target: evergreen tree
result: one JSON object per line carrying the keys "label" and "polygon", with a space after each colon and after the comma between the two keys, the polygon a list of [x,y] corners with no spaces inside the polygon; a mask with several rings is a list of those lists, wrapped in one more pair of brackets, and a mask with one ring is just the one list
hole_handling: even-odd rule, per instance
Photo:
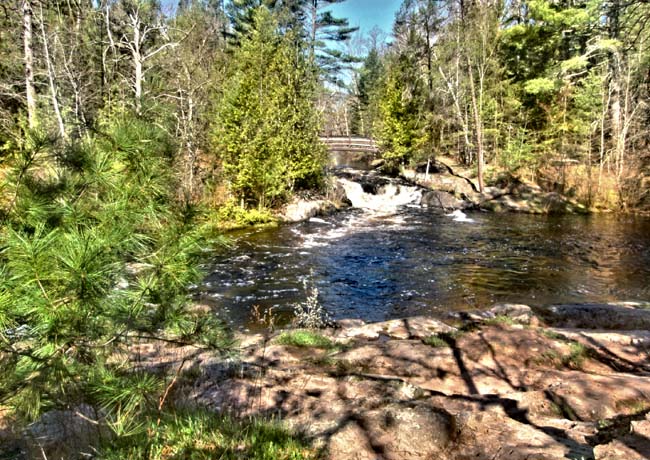
{"label": "evergreen tree", "polygon": [[215,147],[223,163],[224,172],[235,198],[248,206],[271,207],[284,202],[292,191],[319,186],[322,177],[324,160],[323,148],[318,141],[318,123],[313,101],[316,89],[315,75],[302,49],[295,44],[301,42],[291,33],[280,33],[277,19],[267,7],[259,7],[254,14],[254,27],[233,55],[234,69],[225,85],[223,97],[220,101],[214,136]]}
{"label": "evergreen tree", "polygon": [[378,108],[378,99],[380,86],[384,71],[383,64],[381,58],[377,49],[373,47],[367,55],[359,72],[357,81],[352,125],[354,131],[364,136],[370,136],[373,132],[373,127],[377,122],[379,117]]}
{"label": "evergreen tree", "polygon": [[3,250],[0,257],[0,367],[3,377],[0,382],[0,401],[31,421],[47,409],[76,407],[83,402],[103,411],[110,426],[119,434],[136,433],[148,416],[157,413],[157,396],[162,395],[162,379],[141,371],[131,359],[134,344],[144,340],[204,344],[212,347],[224,344],[221,328],[209,317],[188,311],[186,288],[200,276],[196,267],[201,232],[192,222],[192,213],[174,202],[175,177],[170,173],[171,140],[158,126],[124,113],[115,113],[99,124],[100,134],[66,147],[50,144],[46,137],[30,131],[22,149],[16,150],[7,179],[8,198],[0,239]]}
{"label": "evergreen tree", "polygon": [[340,71],[359,60],[357,58],[332,46],[332,42],[337,45],[350,39],[353,33],[357,31],[359,27],[350,27],[347,18],[336,18],[328,9],[331,5],[341,3],[346,0],[300,0],[304,3],[303,7],[306,13],[306,22],[305,26],[308,38],[310,57],[315,63],[326,80],[337,85],[341,86]]}
{"label": "evergreen tree", "polygon": [[376,126],[376,134],[382,150],[382,157],[387,160],[389,170],[394,170],[414,159],[422,143],[426,139],[426,134],[423,130],[421,86],[414,71],[416,68],[410,60],[408,55],[396,55],[391,57],[382,85],[379,102],[380,121]]}

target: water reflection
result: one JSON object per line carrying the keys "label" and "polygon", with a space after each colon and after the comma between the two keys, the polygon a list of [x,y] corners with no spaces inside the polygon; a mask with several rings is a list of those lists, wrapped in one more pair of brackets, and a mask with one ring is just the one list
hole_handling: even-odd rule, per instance
{"label": "water reflection", "polygon": [[650,219],[638,217],[592,216],[570,216],[556,217],[504,214],[472,213],[473,223],[460,223],[422,209],[409,208],[396,215],[376,215],[356,210],[315,222],[237,234],[235,248],[214,262],[199,295],[203,301],[213,304],[225,318],[237,325],[250,325],[250,307],[257,304],[263,309],[273,307],[285,319],[290,318],[291,304],[304,300],[303,281],[311,272],[320,292],[320,300],[336,318],[350,317],[377,320],[420,314],[443,314],[450,310],[486,308],[497,302],[517,302],[538,305],[566,302],[598,302],[618,300],[650,300]]}

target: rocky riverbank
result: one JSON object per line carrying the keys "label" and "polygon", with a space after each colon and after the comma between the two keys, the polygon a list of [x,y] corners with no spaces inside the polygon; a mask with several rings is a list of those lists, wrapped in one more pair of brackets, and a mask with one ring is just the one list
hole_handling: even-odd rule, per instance
{"label": "rocky riverbank", "polygon": [[[185,397],[218,411],[230,411],[242,416],[264,415],[277,417],[325,448],[328,459],[511,459],[595,459],[602,460],[650,458],[650,331],[638,329],[650,319],[650,310],[634,305],[614,304],[593,306],[561,306],[534,313],[528,306],[502,304],[485,313],[466,312],[444,322],[422,317],[368,324],[358,321],[341,321],[338,328],[319,332],[299,331],[241,336],[241,359],[224,369],[223,363],[208,359],[200,363],[200,376]],[[598,318],[614,318],[617,330],[603,330]],[[579,327],[559,327],[563,323]]]}
{"label": "rocky riverbank", "polygon": [[496,180],[480,194],[476,182],[469,178],[469,171],[462,169],[450,159],[444,159],[440,158],[430,163],[427,171],[427,167],[423,165],[415,169],[407,169],[403,171],[404,177],[430,190],[423,198],[423,204],[435,207],[438,202],[442,206],[451,206],[455,209],[473,208],[496,212],[515,212],[533,214],[554,214],[589,213],[588,209],[579,203],[558,193],[545,191],[536,184],[528,183],[512,176],[504,175]]}
{"label": "rocky riverbank", "polygon": [[[561,305],[534,310],[524,305],[501,304],[487,311],[450,314],[444,321],[423,316],[368,324],[358,320],[339,321],[336,327],[322,330],[289,330],[239,336],[238,354],[228,360],[191,347],[176,347],[163,343],[145,343],[132,353],[146,369],[182,374],[173,395],[175,407],[197,408],[244,417],[269,417],[279,420],[322,449],[322,457],[334,460],[388,459],[493,460],[558,460],[562,459],[631,460],[650,458],[650,305],[621,303],[602,305]],[[90,451],[100,429],[89,422],[98,416],[82,417],[80,409],[50,412],[24,434],[20,458],[39,458],[43,452],[50,458],[61,458],[61,453]],[[7,442],[11,427],[0,427],[0,440]],[[28,445],[38,446],[31,456]]]}
{"label": "rocky riverbank", "polygon": [[293,223],[303,221],[313,217],[327,215],[350,206],[378,209],[398,205],[411,204],[445,212],[455,210],[475,209],[496,212],[514,212],[534,214],[552,214],[585,213],[590,212],[584,206],[558,193],[546,192],[536,185],[525,183],[515,178],[505,176],[479,194],[476,184],[466,176],[466,170],[458,173],[442,160],[431,162],[428,168],[404,169],[400,177],[390,177],[382,175],[379,169],[362,170],[348,169],[335,170],[330,179],[330,185],[326,194],[316,197],[297,197],[280,211],[278,217],[282,222]]}

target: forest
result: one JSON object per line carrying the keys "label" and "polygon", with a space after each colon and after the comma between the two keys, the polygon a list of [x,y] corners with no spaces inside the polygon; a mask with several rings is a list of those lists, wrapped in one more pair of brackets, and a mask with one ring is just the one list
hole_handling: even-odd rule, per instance
{"label": "forest", "polygon": [[0,373],[0,428],[7,423],[22,427],[56,411],[72,410],[106,428],[98,458],[314,458],[315,452],[271,422],[234,420],[174,404],[172,395],[191,372],[152,373],[136,351],[153,343],[195,348],[225,358],[232,352],[233,335],[220,321],[188,302],[188,287],[201,280],[200,262],[211,248],[228,246],[225,229],[276,222],[276,212],[296,197],[328,194],[327,151],[319,136],[360,136],[376,139],[388,175],[448,155],[471,170],[480,190],[500,181],[524,180],[573,199],[593,211],[638,212],[650,211],[650,3],[640,0],[403,0],[389,35],[376,29],[364,34],[328,9],[340,0],[181,0],[172,4],[155,0],[4,0],[0,5]]}

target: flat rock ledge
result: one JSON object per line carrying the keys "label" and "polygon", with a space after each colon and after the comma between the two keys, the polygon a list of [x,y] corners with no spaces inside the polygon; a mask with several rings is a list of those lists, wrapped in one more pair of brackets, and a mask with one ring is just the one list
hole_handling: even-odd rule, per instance
{"label": "flat rock ledge", "polygon": [[[284,345],[277,338],[286,331],[241,335],[238,358],[225,359],[191,347],[175,347],[163,344],[142,344],[153,349],[132,350],[140,356],[151,357],[141,365],[175,371],[182,362],[195,378],[178,389],[177,404],[203,407],[240,416],[266,416],[278,419],[322,448],[323,457],[333,460],[561,460],[631,460],[650,459],[650,332],[646,326],[650,313],[645,304],[618,303],[593,305],[565,305],[539,309],[519,304],[499,304],[488,310],[458,313],[441,320],[422,316],[374,323],[352,320],[339,321],[336,328],[308,332],[324,336],[319,348]],[[90,408],[81,407],[69,413],[57,411],[47,414],[25,434],[40,447],[33,453],[15,444],[13,450],[3,450],[9,428],[0,426],[0,455],[15,453],[18,458],[39,458],[43,446],[48,458],[74,458],[62,454],[73,440],[73,452],[92,452],[92,447],[102,435],[78,413],[95,417]],[[596,316],[617,319],[618,330],[606,330]]]}
{"label": "flat rock ledge", "polygon": [[402,172],[404,177],[430,190],[424,194],[422,204],[427,207],[435,208],[440,207],[446,209],[468,209],[472,208],[495,212],[509,212],[533,214],[586,214],[590,211],[578,202],[558,193],[545,191],[535,184],[525,183],[511,177],[506,180],[498,181],[494,186],[486,187],[483,193],[479,193],[476,184],[468,178],[454,172],[447,159],[433,162],[428,176],[422,164],[417,170],[406,170]]}
{"label": "flat rock ledge", "polygon": [[[611,331],[588,327],[601,324],[574,321],[571,328],[557,327],[548,314],[542,319],[527,305],[501,304],[485,312],[465,312],[441,321],[423,316],[368,324],[358,320],[340,321],[337,328],[315,331],[332,341],[321,349],[282,345],[276,339],[281,332],[242,336],[240,361],[226,373],[221,362],[208,359],[201,365],[202,375],[186,396],[194,402],[221,411],[226,410],[242,416],[258,415],[275,416],[323,447],[324,457],[335,460],[376,459],[504,460],[581,459],[650,459],[650,332],[642,328]],[[613,314],[631,305],[611,304],[598,307]],[[636,306],[637,314],[645,318],[650,311]],[[582,315],[593,316],[591,310],[576,309]],[[552,312],[569,310],[567,306]]]}

